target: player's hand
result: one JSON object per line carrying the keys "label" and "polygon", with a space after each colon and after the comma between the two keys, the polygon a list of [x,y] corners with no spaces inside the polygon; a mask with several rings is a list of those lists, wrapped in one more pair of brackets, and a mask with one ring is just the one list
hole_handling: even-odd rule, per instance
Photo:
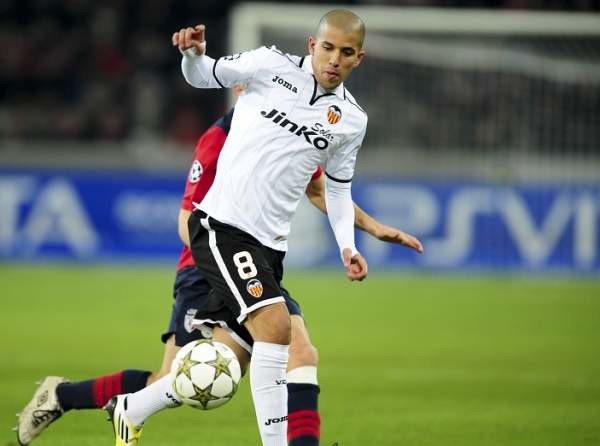
{"label": "player's hand", "polygon": [[204,55],[206,46],[205,39],[205,26],[201,24],[193,27],[182,28],[180,31],[174,33],[172,36],[172,45],[179,48],[181,52],[193,47],[197,56]]}
{"label": "player's hand", "polygon": [[423,253],[423,247],[420,241],[415,237],[396,228],[380,224],[375,233],[375,237],[381,241],[392,243],[399,244],[412,249],[419,253]]}
{"label": "player's hand", "polygon": [[366,261],[359,252],[352,256],[351,257],[351,252],[352,252],[350,248],[345,248],[342,252],[343,262],[345,267],[347,271],[347,277],[352,281],[356,280],[361,281],[365,279],[367,275],[368,271],[368,266]]}

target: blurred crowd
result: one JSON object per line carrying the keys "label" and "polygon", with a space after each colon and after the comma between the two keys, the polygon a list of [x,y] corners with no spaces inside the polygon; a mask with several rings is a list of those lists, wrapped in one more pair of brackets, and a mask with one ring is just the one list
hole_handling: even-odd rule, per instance
{"label": "blurred crowd", "polygon": [[3,49],[0,55],[0,132],[5,139],[49,139],[118,140],[146,132],[160,132],[176,140],[191,140],[221,112],[224,102],[220,95],[210,94],[198,102],[198,94],[193,101],[182,80],[179,68],[180,54],[169,45],[172,32],[187,24],[193,24],[200,20],[207,24],[212,53],[223,54],[226,46],[226,18],[229,5],[226,1],[187,1],[147,0],[143,2],[74,0],[53,1],[49,0],[21,1],[3,0],[1,4],[0,39]]}
{"label": "blurred crowd", "polygon": [[[225,110],[224,95],[190,90],[181,77],[179,53],[169,45],[171,33],[183,26],[204,22],[207,26],[207,38],[212,55],[224,55],[227,47],[227,15],[234,2],[223,0],[180,0],[176,2],[165,0],[146,0],[142,2],[115,0],[96,2],[89,0],[1,0],[0,5],[0,40],[2,47],[0,54],[0,140],[95,140],[121,141],[128,138],[161,135],[172,141],[185,143],[193,140]],[[386,1],[364,0],[327,3],[427,6],[484,7],[584,10],[598,9],[597,2],[590,0],[555,1],[527,0],[438,0]]]}

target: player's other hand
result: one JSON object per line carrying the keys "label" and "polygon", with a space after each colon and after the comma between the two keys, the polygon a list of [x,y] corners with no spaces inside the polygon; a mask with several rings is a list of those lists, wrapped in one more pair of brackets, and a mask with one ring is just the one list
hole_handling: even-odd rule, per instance
{"label": "player's other hand", "polygon": [[342,253],[343,262],[347,272],[347,277],[352,281],[356,280],[361,281],[366,278],[368,271],[368,266],[366,261],[359,252],[352,256],[351,257],[351,252],[352,252],[350,248],[345,248]]}
{"label": "player's other hand", "polygon": [[421,254],[424,250],[421,242],[415,237],[402,231],[399,229],[381,224],[375,233],[376,238],[384,242],[399,244],[412,249]]}
{"label": "player's other hand", "polygon": [[205,52],[206,45],[205,42],[205,26],[201,24],[194,27],[183,28],[179,31],[172,34],[172,45],[179,48],[182,52],[190,48],[194,48],[196,55],[203,55]]}

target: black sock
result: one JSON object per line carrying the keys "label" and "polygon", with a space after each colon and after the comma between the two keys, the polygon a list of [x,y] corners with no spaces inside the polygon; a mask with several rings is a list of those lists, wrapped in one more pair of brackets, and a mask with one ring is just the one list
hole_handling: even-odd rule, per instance
{"label": "black sock", "polygon": [[318,410],[318,398],[320,390],[318,385],[302,383],[288,383],[288,446],[318,446],[320,435],[320,416]]}
{"label": "black sock", "polygon": [[138,370],[126,370],[112,374],[84,381],[63,383],[58,386],[56,391],[59,402],[62,408],[65,412],[72,409],[83,409],[102,408],[113,396],[125,393],[131,393],[142,389],[146,386],[146,382],[151,372]]}

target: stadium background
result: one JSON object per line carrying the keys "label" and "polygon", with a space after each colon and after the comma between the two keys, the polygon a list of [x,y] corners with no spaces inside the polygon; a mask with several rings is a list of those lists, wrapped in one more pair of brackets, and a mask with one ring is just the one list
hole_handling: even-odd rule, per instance
{"label": "stadium background", "polygon": [[[294,222],[288,262],[288,285],[303,304],[315,344],[320,348],[324,444],[545,444],[600,444],[599,326],[600,318],[600,17],[594,1],[412,1],[400,2],[344,2],[366,18],[368,59],[347,84],[370,116],[368,134],[359,159],[354,194],[357,202],[381,221],[400,227],[422,239],[426,250],[422,256],[359,235],[358,245],[370,262],[372,276],[362,284],[346,284],[326,219],[304,202]],[[276,44],[284,51],[299,53],[312,25],[328,7],[308,2],[283,2],[264,5],[226,1],[136,2],[46,1],[4,1],[0,7],[0,223],[1,366],[0,443],[11,444],[12,416],[30,397],[32,381],[50,373],[80,379],[127,367],[157,368],[162,350],[157,338],[167,320],[173,269],[180,248],[176,233],[177,212],[194,140],[230,106],[226,93],[190,89],[179,74],[179,55],[168,43],[172,31],[190,23],[205,22],[210,55],[217,56],[263,44]],[[230,406],[206,415],[186,409],[158,415],[147,432],[144,444],[250,444],[258,443],[246,385]],[[112,435],[98,413],[69,414],[40,439],[39,444],[109,444]]]}

